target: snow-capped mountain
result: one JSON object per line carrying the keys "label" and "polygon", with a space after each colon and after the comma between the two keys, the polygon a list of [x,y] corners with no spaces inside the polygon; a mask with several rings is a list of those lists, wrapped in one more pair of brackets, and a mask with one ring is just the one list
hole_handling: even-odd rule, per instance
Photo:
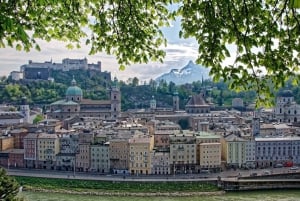
{"label": "snow-capped mountain", "polygon": [[209,74],[210,69],[202,66],[200,65],[195,64],[191,61],[189,61],[189,63],[187,65],[180,69],[171,69],[171,71],[162,75],[155,79],[158,83],[160,80],[164,80],[169,83],[170,82],[172,81],[173,82],[177,85],[185,84],[187,83],[191,83],[195,81],[200,81],[208,79],[210,79]]}

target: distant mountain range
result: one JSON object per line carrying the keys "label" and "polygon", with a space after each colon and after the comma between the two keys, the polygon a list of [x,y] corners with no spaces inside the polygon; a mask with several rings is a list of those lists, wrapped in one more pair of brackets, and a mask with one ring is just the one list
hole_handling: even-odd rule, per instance
{"label": "distant mountain range", "polygon": [[193,61],[189,61],[189,63],[187,65],[180,69],[173,69],[168,73],[166,73],[162,75],[155,79],[158,83],[160,80],[164,80],[169,83],[171,81],[177,85],[181,85],[183,84],[190,83],[194,82],[199,81],[210,79],[209,73],[210,69],[193,63]]}

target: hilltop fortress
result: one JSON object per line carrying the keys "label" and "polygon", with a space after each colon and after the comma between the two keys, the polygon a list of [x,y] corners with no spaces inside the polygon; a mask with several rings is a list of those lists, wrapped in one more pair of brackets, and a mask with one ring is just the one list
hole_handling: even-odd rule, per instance
{"label": "hilltop fortress", "polygon": [[108,80],[110,80],[111,76],[109,72],[102,72],[101,65],[101,61],[99,61],[95,64],[89,64],[87,58],[81,59],[72,59],[66,58],[62,60],[62,63],[57,63],[50,61],[46,61],[42,63],[38,62],[34,62],[31,60],[29,60],[28,64],[25,64],[20,67],[20,71],[13,71],[11,72],[11,76],[13,80],[18,80],[22,79],[33,80],[39,79],[43,80],[47,80],[51,79],[51,72],[54,70],[68,71],[73,70],[92,70],[102,74],[107,77]]}

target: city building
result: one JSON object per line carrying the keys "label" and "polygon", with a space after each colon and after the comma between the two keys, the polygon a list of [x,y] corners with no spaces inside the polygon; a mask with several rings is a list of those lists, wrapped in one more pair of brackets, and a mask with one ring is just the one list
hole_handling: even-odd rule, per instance
{"label": "city building", "polygon": [[276,137],[291,135],[292,131],[292,128],[288,125],[285,123],[269,123],[265,124],[261,124],[260,129],[260,137]]}
{"label": "city building", "polygon": [[220,170],[221,166],[221,147],[220,136],[213,133],[203,132],[197,132],[199,133],[195,133],[196,138],[197,152],[196,157],[198,166],[197,169],[199,173],[203,169],[209,169],[213,171],[217,171]]}
{"label": "city building", "polygon": [[272,167],[276,165],[277,164],[283,164],[287,162],[291,162],[294,164],[300,164],[300,137],[271,137],[267,138],[257,137],[256,139],[255,137],[256,145],[256,162],[258,167]]}
{"label": "city building", "polygon": [[90,171],[94,172],[98,172],[103,174],[106,173],[106,174],[110,172],[110,165],[109,146],[109,142],[105,143],[97,144],[92,144],[91,147],[91,160]]}
{"label": "city building", "polygon": [[112,86],[110,100],[97,100],[83,99],[83,94],[82,89],[76,86],[76,82],[74,78],[71,83],[71,86],[67,89],[65,99],[61,100],[55,102],[50,104],[48,112],[47,111],[48,118],[58,119],[61,120],[73,118],[77,116],[82,117],[93,117],[98,118],[104,120],[115,120],[119,117],[121,110],[121,96],[120,91],[116,83]]}
{"label": "city building", "polygon": [[300,120],[300,116],[299,118],[300,112],[300,105],[297,104],[294,99],[292,92],[290,90],[286,90],[281,93],[278,96],[276,100],[276,105],[274,109],[275,118],[280,124],[281,122],[288,123],[292,123],[299,122]]}
{"label": "city building", "polygon": [[164,150],[169,149],[170,145],[170,135],[172,135],[178,133],[179,133],[179,131],[173,130],[155,130],[154,135],[154,147],[158,150]]}
{"label": "city building", "polygon": [[233,108],[242,109],[244,107],[244,103],[242,98],[233,98],[232,101],[232,106]]}
{"label": "city building", "polygon": [[8,111],[6,112],[0,112],[0,125],[18,125],[23,123],[24,121],[24,116],[19,112],[12,111]]}
{"label": "city building", "polygon": [[9,131],[9,133],[14,139],[14,143],[13,147],[16,149],[24,149],[24,137],[28,134],[28,130],[23,128],[19,128],[21,129],[14,129]]}
{"label": "city building", "polygon": [[19,80],[23,79],[23,72],[19,71],[12,71],[10,74],[11,79],[15,81],[19,81]]}
{"label": "city building", "polygon": [[54,134],[43,133],[39,133],[38,137],[37,138],[37,168],[42,169],[49,169],[54,170],[56,166],[56,156],[59,152],[59,140],[58,135]]}
{"label": "city building", "polygon": [[140,133],[141,134],[136,134],[136,135],[129,139],[129,172],[134,175],[145,175],[152,174],[151,169],[151,153],[153,149],[154,145],[154,137]]}
{"label": "city building", "polygon": [[10,136],[6,135],[8,136],[0,136],[0,151],[3,151],[14,148],[14,139],[13,137],[9,135]]}
{"label": "city building", "polygon": [[64,170],[68,171],[69,170],[73,170],[74,172],[75,166],[75,157],[78,150],[79,139],[79,135],[77,134],[64,134],[59,137],[60,144],[60,150],[58,154],[56,156],[56,169],[60,170]]}
{"label": "city building", "polygon": [[195,172],[197,160],[196,161],[197,152],[197,148],[195,136],[194,134],[188,131],[181,131],[181,132],[177,134],[170,135],[170,161],[171,171],[173,174],[182,173],[190,173]]}
{"label": "city building", "polygon": [[209,169],[220,170],[221,168],[221,144],[219,143],[201,143],[199,146],[200,158],[199,162],[200,166],[200,171],[201,173],[201,169]]}
{"label": "city building", "polygon": [[36,133],[30,133],[24,137],[24,153],[25,167],[28,168],[36,168],[37,166],[37,161],[38,153],[37,146],[38,135],[40,134]]}
{"label": "city building", "polygon": [[157,175],[157,174],[160,175],[160,174],[167,175],[171,173],[170,166],[170,153],[169,151],[165,151],[153,150],[151,153],[151,173]]}
{"label": "city building", "polygon": [[91,159],[91,144],[95,143],[94,142],[94,138],[95,134],[93,131],[87,130],[83,130],[83,131],[79,133],[79,137],[78,150],[76,151],[75,164],[75,171],[86,172],[90,171]]}
{"label": "city building", "polygon": [[246,146],[247,140],[244,139],[237,136],[233,134],[226,136],[225,137],[221,139],[222,147],[222,158],[226,163],[228,167],[239,168],[243,167],[246,163]]}
{"label": "city building", "polygon": [[129,137],[118,137],[120,138],[111,139],[109,142],[109,147],[110,165],[111,171],[115,174],[124,174],[128,173],[129,169]]}
{"label": "city building", "polygon": [[0,166],[7,167],[8,169],[11,168],[23,168],[25,167],[24,162],[24,149],[7,149],[9,150],[1,151],[0,154]]}
{"label": "city building", "polygon": [[192,96],[189,100],[187,104],[185,106],[185,111],[190,114],[195,114],[210,113],[210,105],[206,103],[205,98],[205,97],[204,93],[200,93],[200,94]]}

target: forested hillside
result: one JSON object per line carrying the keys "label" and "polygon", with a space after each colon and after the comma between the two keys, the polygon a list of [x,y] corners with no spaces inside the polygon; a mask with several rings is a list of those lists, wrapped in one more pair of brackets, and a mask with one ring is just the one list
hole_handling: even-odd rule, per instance
{"label": "forested hillside", "polygon": [[[139,86],[139,80],[136,78],[125,81],[118,81],[122,96],[122,110],[137,108],[150,108],[150,100],[154,97],[157,102],[157,107],[172,107],[172,97],[175,91],[178,93],[180,100],[180,107],[182,110],[191,95],[197,94],[201,91],[205,91],[206,96],[208,100],[214,103],[218,106],[230,106],[232,99],[237,97],[242,98],[247,105],[253,103],[254,99],[256,95],[254,91],[242,92],[229,91],[227,84],[222,82],[214,83],[208,80],[204,81],[203,83],[199,82],[177,86],[173,82],[168,83],[161,81],[158,83],[152,80]],[[1,103],[12,104],[19,104],[22,97],[26,96],[28,101],[32,105],[46,105],[58,100],[64,98],[66,89],[69,87],[73,76],[77,82],[77,86],[82,87],[84,98],[99,100],[104,100],[109,98],[109,91],[111,84],[111,80],[107,80],[103,75],[98,75],[97,73],[86,70],[75,71],[75,70],[66,72],[59,71],[55,71],[51,74],[55,81],[54,82],[37,80],[33,81],[24,80],[18,82],[14,82],[8,78],[2,77],[0,80],[0,99]],[[300,91],[299,86],[294,86],[288,81],[285,89],[291,89],[296,101],[300,103]]]}

